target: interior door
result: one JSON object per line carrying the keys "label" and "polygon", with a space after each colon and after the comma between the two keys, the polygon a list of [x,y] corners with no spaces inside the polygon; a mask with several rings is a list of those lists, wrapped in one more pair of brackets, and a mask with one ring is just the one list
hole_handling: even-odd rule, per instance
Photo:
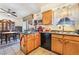
{"label": "interior door", "polygon": [[79,42],[75,41],[68,41],[65,43],[64,50],[64,54],[67,55],[79,55]]}

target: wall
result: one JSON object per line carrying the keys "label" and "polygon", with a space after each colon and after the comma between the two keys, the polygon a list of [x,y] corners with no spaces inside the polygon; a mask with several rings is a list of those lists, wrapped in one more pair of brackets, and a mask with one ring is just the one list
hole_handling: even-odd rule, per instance
{"label": "wall", "polygon": [[[69,5],[73,6],[75,4],[54,4],[56,5],[52,4],[48,4],[44,6],[41,8],[41,13],[45,11],[50,10],[50,9],[54,11],[54,21],[52,18],[53,21],[52,22],[53,26],[52,29],[56,30],[59,28],[57,27],[56,26],[57,22],[61,19],[59,17],[58,19],[58,14],[59,14],[63,11],[59,12],[57,12],[59,11],[55,9],[60,8],[62,8],[64,6],[69,6]],[[76,10],[74,9],[79,7],[74,6],[76,7],[74,8],[70,10],[71,11],[72,10],[72,12],[70,12],[70,15],[69,17],[73,20],[74,18],[76,25],[75,23],[75,27],[70,27],[69,26],[67,27],[66,25],[65,29],[69,30],[73,29],[74,32],[75,29],[79,29],[79,20],[78,22],[79,18],[78,17],[79,13],[79,9],[76,13],[75,11]],[[54,29],[54,28],[55,28],[56,29]]]}

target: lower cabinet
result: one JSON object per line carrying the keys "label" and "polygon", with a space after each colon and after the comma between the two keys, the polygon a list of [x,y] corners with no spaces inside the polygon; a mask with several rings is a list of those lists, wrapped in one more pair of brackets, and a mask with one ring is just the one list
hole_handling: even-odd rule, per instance
{"label": "lower cabinet", "polygon": [[79,42],[75,41],[67,41],[64,46],[64,55],[79,55]]}
{"label": "lower cabinet", "polygon": [[[33,34],[24,34],[22,35],[21,33],[20,38],[20,49],[26,54],[30,52],[36,48],[40,46],[40,34],[39,33],[35,34],[37,33]],[[35,37],[35,35],[36,35],[36,36]]]}
{"label": "lower cabinet", "polygon": [[28,53],[34,49],[34,36],[33,35],[29,35],[29,37],[27,37],[26,47],[28,48],[26,48],[27,52]]}
{"label": "lower cabinet", "polygon": [[35,35],[35,48],[39,47],[41,43],[40,40],[41,42],[40,38],[40,34],[38,33],[37,33]]}
{"label": "lower cabinet", "polygon": [[[55,36],[53,33],[52,38],[51,50],[60,54],[67,55],[79,55],[79,37],[78,36],[64,35],[62,33],[63,37],[62,38],[58,35],[55,34]],[[54,36],[56,37],[53,37]]]}
{"label": "lower cabinet", "polygon": [[62,54],[62,50],[63,46],[62,39],[56,38],[52,38],[51,49],[53,51],[57,53]]}
{"label": "lower cabinet", "polygon": [[26,55],[27,51],[26,49],[27,49],[26,43],[25,39],[26,41],[26,35],[22,35],[21,33],[20,40],[20,48]]}

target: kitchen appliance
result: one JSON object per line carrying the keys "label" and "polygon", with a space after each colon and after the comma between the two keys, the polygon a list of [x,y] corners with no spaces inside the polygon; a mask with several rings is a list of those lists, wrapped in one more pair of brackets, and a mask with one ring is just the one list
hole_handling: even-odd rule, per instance
{"label": "kitchen appliance", "polygon": [[41,33],[41,47],[42,47],[48,50],[51,50],[51,33]]}

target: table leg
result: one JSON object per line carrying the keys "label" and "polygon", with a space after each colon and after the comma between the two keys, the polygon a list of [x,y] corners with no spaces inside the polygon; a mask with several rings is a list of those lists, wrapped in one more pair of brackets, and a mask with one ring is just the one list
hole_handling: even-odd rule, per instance
{"label": "table leg", "polygon": [[1,35],[1,45],[2,43],[2,33]]}
{"label": "table leg", "polygon": [[6,45],[7,43],[7,35],[6,33],[5,37]]}
{"label": "table leg", "polygon": [[10,43],[10,34],[8,34],[8,39]]}
{"label": "table leg", "polygon": [[13,35],[13,39],[14,41],[17,40],[15,32]]}

